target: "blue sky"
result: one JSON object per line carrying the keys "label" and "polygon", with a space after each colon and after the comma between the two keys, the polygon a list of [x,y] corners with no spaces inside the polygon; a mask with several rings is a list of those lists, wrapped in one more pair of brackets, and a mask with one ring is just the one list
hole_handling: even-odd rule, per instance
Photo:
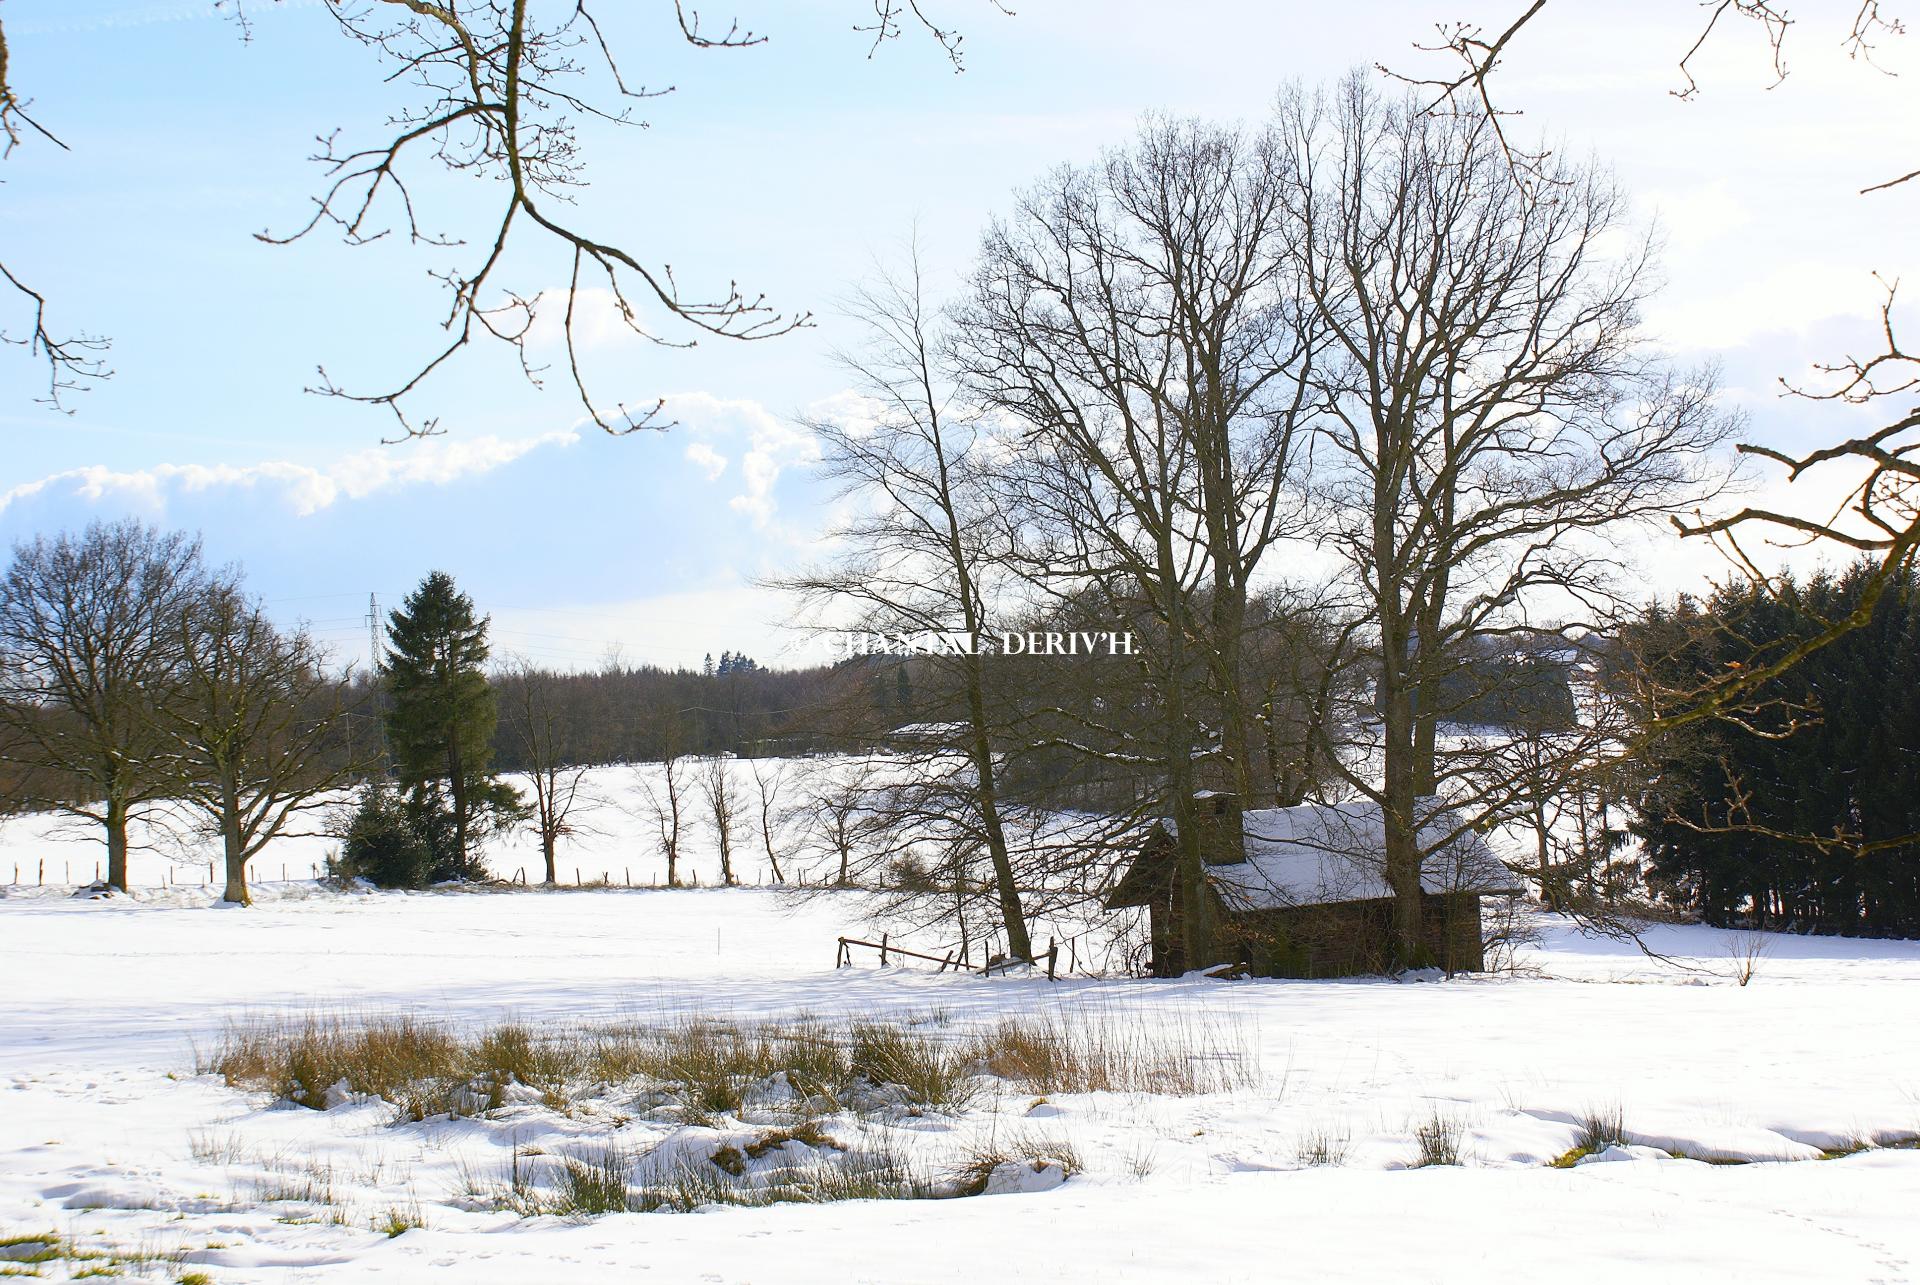
{"label": "blue sky", "polygon": [[[736,279],[783,307],[814,310],[818,326],[774,341],[667,350],[608,339],[590,353],[599,386],[638,402],[666,395],[681,428],[614,441],[585,426],[566,388],[529,389],[502,348],[463,357],[426,388],[417,409],[440,417],[445,437],[390,447],[380,412],[303,394],[317,364],[357,389],[405,372],[431,350],[440,295],[425,271],[442,259],[396,242],[355,250],[323,237],[277,249],[251,236],[299,223],[319,176],[306,159],[319,132],[369,138],[393,102],[372,56],[341,39],[317,3],[255,4],[255,40],[244,45],[206,0],[3,0],[16,82],[73,151],[32,143],[0,166],[0,242],[8,264],[54,298],[58,321],[111,334],[116,375],[59,418],[29,404],[42,373],[12,349],[0,353],[0,541],[127,512],[202,531],[216,560],[239,560],[278,611],[309,619],[345,660],[363,652],[365,595],[392,602],[430,568],[446,568],[496,617],[497,646],[558,664],[592,664],[616,641],[628,658],[687,664],[728,647],[794,658],[784,604],[751,582],[811,555],[829,515],[793,416],[844,391],[829,352],[846,337],[833,300],[916,230],[938,285],[958,279],[985,220],[1045,169],[1123,141],[1143,110],[1257,120],[1283,80],[1320,81],[1380,60],[1413,66],[1434,22],[1511,14],[1514,3],[1026,3],[1011,17],[975,0],[947,0],[938,12],[966,31],[967,72],[956,77],[931,42],[910,36],[868,59],[861,0],[738,0],[741,20],[771,39],[741,52],[687,50],[664,6],[606,5],[628,75],[678,91],[647,106],[648,130],[591,132],[581,220],[675,270],[690,287]],[[1715,358],[1763,437],[1788,442],[1832,432],[1838,411],[1779,401],[1771,379],[1865,340],[1876,302],[1869,272],[1911,269],[1919,190],[1866,199],[1852,193],[1920,150],[1906,85],[1848,65],[1826,29],[1796,31],[1790,81],[1771,91],[1758,39],[1738,31],[1699,65],[1701,101],[1671,97],[1694,6],[1652,3],[1552,8],[1514,51],[1507,91],[1529,128],[1610,162],[1665,235],[1667,288],[1648,321],[1679,356]],[[484,184],[435,178],[418,188],[431,225],[468,232],[490,207]],[[1677,588],[1716,568],[1709,556],[1649,546],[1656,582]],[[508,280],[523,292],[563,286],[567,264],[548,252],[515,259]]]}

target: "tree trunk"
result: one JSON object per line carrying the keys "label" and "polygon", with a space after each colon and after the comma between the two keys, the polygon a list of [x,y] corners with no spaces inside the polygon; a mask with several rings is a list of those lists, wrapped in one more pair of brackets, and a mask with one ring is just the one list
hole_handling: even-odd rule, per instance
{"label": "tree trunk", "polygon": [[108,799],[105,820],[108,859],[107,882],[110,886],[123,892],[128,891],[128,809],[124,800]]}
{"label": "tree trunk", "polygon": [[1386,880],[1393,893],[1393,919],[1395,962],[1402,967],[1422,967],[1430,962],[1423,935],[1420,877],[1421,861],[1417,831],[1418,769],[1414,709],[1407,679],[1406,637],[1390,626],[1383,630],[1382,699],[1383,735],[1383,797],[1384,859]]}
{"label": "tree trunk", "polygon": [[1188,970],[1215,964],[1212,906],[1195,817],[1194,796],[1193,744],[1185,705],[1187,612],[1168,532],[1159,532],[1157,555],[1159,583],[1167,596],[1162,613],[1167,625],[1168,657],[1166,688],[1166,756],[1171,808],[1175,823],[1177,878],[1182,897],[1182,933]]}
{"label": "tree trunk", "polygon": [[1415,613],[1416,635],[1409,659],[1409,693],[1412,700],[1414,719],[1414,790],[1419,797],[1437,793],[1437,726],[1443,711],[1439,705],[1439,687],[1445,664],[1439,644],[1443,619],[1441,608],[1445,601],[1450,578],[1443,568],[1434,575],[1434,585],[1428,592],[1428,598]]}
{"label": "tree trunk", "polygon": [[557,884],[556,853],[556,844],[554,830],[543,823],[541,837],[545,871],[545,882],[549,885]]}
{"label": "tree trunk", "polygon": [[246,881],[247,858],[241,834],[237,785],[227,781],[222,788],[221,811],[221,825],[225,866],[225,886],[222,901],[244,906],[252,905]]}
{"label": "tree trunk", "polygon": [[774,880],[778,883],[784,883],[784,876],[777,858],[769,826],[769,822],[763,812],[762,823],[763,844]]}
{"label": "tree trunk", "polygon": [[1227,763],[1226,786],[1249,808],[1268,801],[1255,793],[1252,760],[1253,738],[1249,724],[1248,700],[1243,698],[1243,649],[1246,607],[1245,590],[1221,563],[1234,555],[1229,546],[1217,552],[1211,618],[1213,636],[1212,659],[1219,690],[1222,749]]}
{"label": "tree trunk", "polygon": [[459,878],[467,877],[467,802],[458,727],[448,727],[449,784],[454,824],[454,875]]}
{"label": "tree trunk", "polygon": [[[1032,959],[1031,944],[998,805],[996,773],[988,731],[983,678],[980,657],[969,654],[963,664],[971,731],[971,754],[976,774],[976,796],[986,834],[990,861],[994,874],[998,903],[1011,954],[1021,959]],[[968,627],[977,637],[977,624],[968,611]]]}

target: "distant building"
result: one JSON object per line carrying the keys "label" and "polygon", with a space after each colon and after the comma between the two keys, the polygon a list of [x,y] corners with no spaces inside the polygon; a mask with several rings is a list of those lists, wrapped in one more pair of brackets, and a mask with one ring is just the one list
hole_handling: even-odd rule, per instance
{"label": "distant building", "polygon": [[[1243,811],[1236,796],[1206,791],[1195,797],[1200,809],[1200,848],[1217,931],[1214,960],[1186,960],[1182,929],[1185,911],[1172,821],[1158,821],[1105,903],[1108,909],[1145,906],[1149,912],[1153,974],[1163,977],[1220,963],[1244,963],[1257,975],[1306,978],[1356,975],[1383,971],[1392,955],[1392,895],[1384,871],[1384,831],[1380,804],[1362,801]],[[1512,896],[1524,891],[1520,882],[1473,831],[1459,828],[1451,813],[1436,809],[1421,825],[1423,927],[1432,959],[1451,973],[1484,968],[1480,902],[1485,895]]]}

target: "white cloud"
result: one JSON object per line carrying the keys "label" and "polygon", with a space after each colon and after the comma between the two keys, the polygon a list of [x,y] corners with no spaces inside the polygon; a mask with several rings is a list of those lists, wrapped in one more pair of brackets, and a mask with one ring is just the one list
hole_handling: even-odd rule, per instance
{"label": "white cloud", "polygon": [[687,446],[684,453],[685,458],[699,469],[710,482],[718,479],[726,469],[729,460],[705,442],[696,440]]}
{"label": "white cloud", "polygon": [[[708,437],[741,442],[740,471],[743,489],[729,499],[729,507],[748,516],[756,529],[764,529],[772,522],[777,507],[773,491],[786,467],[810,463],[819,457],[818,443],[809,429],[774,414],[756,400],[722,398],[702,392],[672,394],[665,399],[664,414],[691,432]],[[687,457],[699,465],[705,458],[694,455],[698,442],[688,447]]]}
{"label": "white cloud", "polygon": [[164,510],[170,496],[224,488],[275,491],[295,516],[310,516],[344,499],[356,500],[378,492],[417,485],[440,485],[490,472],[546,445],[570,445],[580,439],[574,431],[564,430],[528,438],[506,439],[490,436],[465,439],[438,437],[357,451],[322,467],[279,460],[245,465],[163,464],[137,470],[116,470],[97,464],[66,470],[0,493],[0,513],[16,502],[52,491],[95,502],[114,496],[154,511]]}

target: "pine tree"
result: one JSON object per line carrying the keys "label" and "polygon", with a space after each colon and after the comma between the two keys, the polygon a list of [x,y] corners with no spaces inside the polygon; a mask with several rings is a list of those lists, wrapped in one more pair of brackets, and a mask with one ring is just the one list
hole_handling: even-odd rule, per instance
{"label": "pine tree", "polygon": [[477,617],[471,599],[457,590],[450,575],[435,571],[390,616],[388,649],[382,671],[391,699],[386,721],[396,774],[422,832],[433,849],[437,876],[467,878],[478,872],[469,847],[484,829],[511,820],[519,799],[510,788],[492,778],[489,772],[497,713],[495,697],[482,668],[489,656],[487,617]]}
{"label": "pine tree", "polygon": [[[1647,765],[1651,786],[1640,801],[1635,831],[1644,839],[1654,884],[1668,900],[1717,924],[1749,923],[1814,931],[1910,935],[1920,930],[1920,841],[1920,753],[1916,753],[1920,572],[1909,569],[1880,600],[1868,624],[1814,653],[1762,690],[1760,706],[1740,722],[1664,737],[1652,748]],[[1799,580],[1725,585],[1700,605],[1682,601],[1673,618],[1684,646],[1649,650],[1665,683],[1685,686],[1789,645],[1856,607],[1868,583],[1865,563]],[[1641,634],[1668,631],[1657,610],[1640,625]]]}

